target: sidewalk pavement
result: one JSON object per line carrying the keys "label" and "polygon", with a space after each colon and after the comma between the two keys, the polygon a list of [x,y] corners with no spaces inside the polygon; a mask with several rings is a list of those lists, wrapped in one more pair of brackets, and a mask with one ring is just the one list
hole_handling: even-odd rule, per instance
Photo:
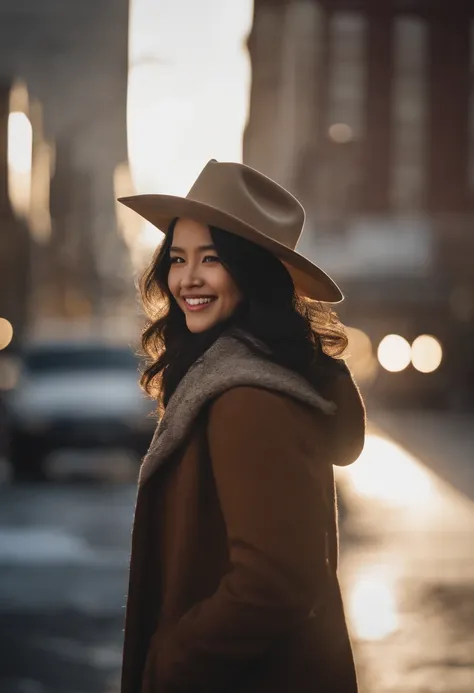
{"label": "sidewalk pavement", "polygon": [[339,571],[349,625],[355,648],[361,693],[473,693],[474,686],[474,444],[473,417],[427,412],[369,412],[369,425],[365,449],[356,464],[338,471],[338,485],[347,510],[341,524],[341,563]]}
{"label": "sidewalk pavement", "polygon": [[458,414],[440,411],[427,411],[411,410],[393,411],[375,410],[369,412],[369,421],[416,457],[442,479],[474,501],[474,411]]}

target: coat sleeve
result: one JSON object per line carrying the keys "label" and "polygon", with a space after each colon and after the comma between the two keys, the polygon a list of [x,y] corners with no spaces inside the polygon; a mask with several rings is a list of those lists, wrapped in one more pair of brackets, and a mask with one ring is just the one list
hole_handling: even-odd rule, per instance
{"label": "coat sleeve", "polygon": [[[325,465],[318,464],[318,435],[300,420],[308,412],[290,399],[269,391],[248,387],[239,387],[225,392],[213,405],[210,412],[208,435],[210,456],[218,494],[226,526],[231,567],[212,596],[192,607],[158,645],[154,659],[155,689],[161,693],[189,693],[198,691],[221,693],[251,672],[252,664],[264,657],[285,636],[309,617],[317,617],[317,605],[323,598],[327,571],[324,484],[321,470]],[[310,416],[316,427],[323,417]]]}

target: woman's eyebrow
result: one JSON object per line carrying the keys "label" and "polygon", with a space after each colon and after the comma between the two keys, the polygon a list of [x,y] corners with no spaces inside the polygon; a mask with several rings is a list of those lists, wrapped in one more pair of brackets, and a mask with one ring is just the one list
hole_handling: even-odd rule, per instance
{"label": "woman's eyebrow", "polygon": [[[216,250],[215,246],[211,244],[212,245],[207,245],[200,246],[196,249],[200,251]],[[186,250],[182,248],[175,246],[171,246],[169,250],[172,252],[186,253]]]}

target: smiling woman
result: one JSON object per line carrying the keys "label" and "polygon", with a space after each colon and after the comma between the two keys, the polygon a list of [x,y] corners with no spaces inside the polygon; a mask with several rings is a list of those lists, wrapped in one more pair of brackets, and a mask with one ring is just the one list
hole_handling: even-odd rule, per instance
{"label": "smiling woman", "polygon": [[[291,246],[296,245],[304,220],[304,212],[299,202],[286,190],[257,171],[241,164],[211,160],[204,168],[186,198],[166,195],[138,195],[119,200],[155,224],[166,234],[141,282],[142,299],[149,321],[142,335],[142,346],[150,364],[141,377],[141,384],[149,395],[157,398],[161,407],[165,407],[186,372],[216,339],[228,329],[238,329],[258,339],[270,349],[274,360],[306,377],[316,386],[322,386],[332,368],[323,356],[340,356],[348,341],[335,313],[319,301],[338,302],[342,297],[341,291],[328,275],[298,254]],[[218,203],[222,196],[233,213]],[[211,194],[216,188],[219,194],[214,200]],[[259,195],[263,188],[267,193],[266,198]],[[261,225],[267,233],[259,231]]]}
{"label": "smiling woman", "polygon": [[[343,298],[339,287],[326,273],[296,250],[306,216],[300,202],[278,183],[244,164],[209,160],[186,195],[144,194],[119,199],[166,234],[141,282],[143,304],[149,318],[141,339],[148,363],[140,383],[156,399],[162,419],[141,467],[135,522],[125,634],[122,693],[189,693],[203,690],[214,693],[230,689],[292,693],[297,680],[300,692],[318,689],[354,693],[358,689],[336,573],[337,549],[333,464],[349,465],[362,451],[365,424],[363,403],[344,363],[339,359],[348,341],[334,312],[324,303],[337,303]],[[169,527],[180,528],[172,538],[163,534]],[[166,557],[161,548],[170,546],[174,551]]]}
{"label": "smiling woman", "polygon": [[221,263],[209,227],[190,219],[178,219],[173,229],[172,244],[169,249],[170,259],[170,267],[168,277],[168,285],[171,293],[178,305],[184,313],[187,327],[193,333],[203,332],[219,322],[227,320],[235,310],[242,297],[241,292],[229,273]]}

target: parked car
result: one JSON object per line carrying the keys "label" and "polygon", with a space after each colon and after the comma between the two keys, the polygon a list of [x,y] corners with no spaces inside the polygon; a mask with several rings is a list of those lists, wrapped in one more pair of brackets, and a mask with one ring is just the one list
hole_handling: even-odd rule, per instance
{"label": "parked car", "polygon": [[139,361],[130,346],[98,342],[61,341],[30,344],[22,354],[18,383],[8,396],[6,403],[8,423],[8,453],[14,480],[41,480],[47,478],[47,458],[53,452],[64,449],[89,450],[109,448],[131,449],[141,457],[145,454],[157,422],[153,414],[157,404],[143,394],[139,386]]}

